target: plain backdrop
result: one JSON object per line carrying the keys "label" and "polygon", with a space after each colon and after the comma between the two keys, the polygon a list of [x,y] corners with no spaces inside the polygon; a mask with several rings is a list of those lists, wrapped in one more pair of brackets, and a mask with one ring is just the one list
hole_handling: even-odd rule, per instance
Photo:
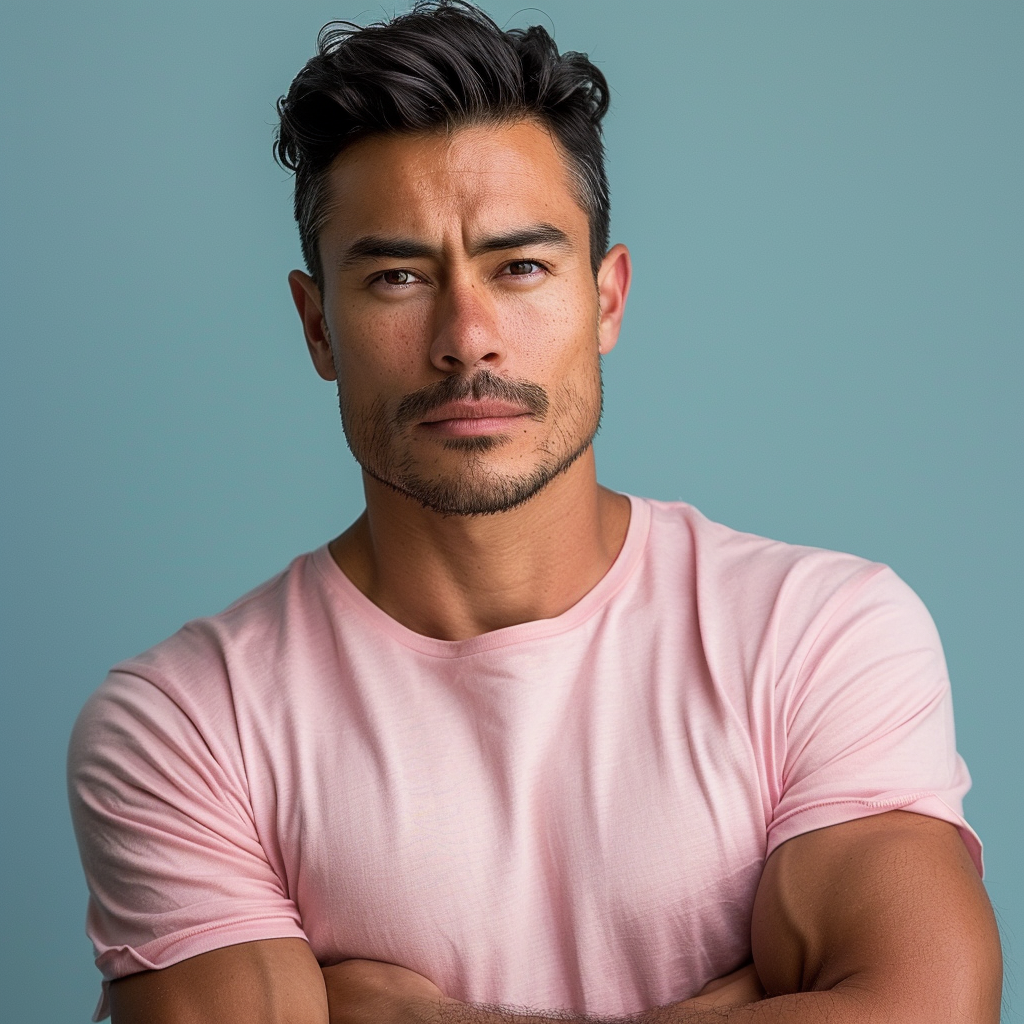
{"label": "plain backdrop", "polygon": [[[1024,949],[1021,539],[1024,3],[889,0],[545,1],[541,10],[496,0],[487,8],[502,25],[547,24],[562,47],[590,52],[613,86],[606,134],[613,199],[613,238],[632,246],[637,276],[620,345],[605,361],[606,415],[597,448],[602,481],[622,490],[693,503],[709,516],[750,532],[847,551],[889,563],[924,597],[943,635],[953,683],[959,746],[974,776],[966,812],[985,842],[988,888],[1000,919],[1008,964],[1004,1021],[1024,1021],[1021,958]],[[333,17],[375,21],[392,11],[350,0],[179,0],[175,3],[5,0],[0,28],[2,183],[3,664],[0,727],[3,1018],[16,1024],[88,1021],[99,985],[83,929],[86,895],[66,807],[63,757],[76,712],[112,663],[154,644],[192,617],[213,612],[347,526],[362,508],[359,476],[343,442],[334,393],[311,369],[284,278],[301,260],[290,212],[290,177],[271,160],[274,103],[313,49],[318,28]]]}

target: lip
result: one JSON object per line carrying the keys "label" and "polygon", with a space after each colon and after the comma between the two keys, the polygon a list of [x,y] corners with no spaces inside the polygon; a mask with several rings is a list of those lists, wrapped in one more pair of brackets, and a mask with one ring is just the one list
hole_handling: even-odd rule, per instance
{"label": "lip", "polygon": [[523,406],[498,400],[460,401],[447,403],[431,411],[419,425],[431,432],[447,436],[478,436],[509,431],[515,427],[517,419],[532,418],[533,414]]}
{"label": "lip", "polygon": [[424,425],[429,425],[447,421],[464,420],[506,419],[532,415],[529,410],[518,404],[492,399],[477,401],[458,401],[446,403],[433,410],[420,422]]}

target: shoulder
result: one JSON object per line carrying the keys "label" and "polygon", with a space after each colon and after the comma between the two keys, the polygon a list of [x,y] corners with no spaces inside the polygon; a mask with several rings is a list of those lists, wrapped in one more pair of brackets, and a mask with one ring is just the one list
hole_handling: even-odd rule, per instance
{"label": "shoulder", "polygon": [[135,747],[141,755],[147,746],[207,745],[229,735],[240,691],[260,684],[260,672],[271,664],[321,606],[315,552],[297,557],[287,568],[246,594],[219,613],[189,621],[169,637],[149,649],[115,665],[81,710],[71,736],[70,758],[73,765],[106,750],[113,755]]}
{"label": "shoulder", "polygon": [[888,566],[848,553],[788,543],[736,530],[711,520],[686,503],[643,500],[651,520],[645,572],[667,603],[673,591],[687,595],[697,616],[705,653],[727,663],[745,680],[757,664],[773,664],[772,676],[796,681],[796,667],[808,668],[826,647],[833,657],[852,643],[863,654],[873,645],[929,650],[941,658],[941,649],[932,619],[917,594]]}
{"label": "shoulder", "polygon": [[733,708],[750,726],[770,796],[769,852],[792,836],[889,809],[904,808],[956,824],[980,868],[980,843],[962,818],[961,802],[971,780],[955,749],[950,686],[941,643],[931,616],[918,595],[888,566],[845,553],[785,543],[729,529],[683,504],[652,503],[652,550],[683,550],[689,561],[700,640],[712,677],[733,697]]}
{"label": "shoulder", "polygon": [[781,541],[735,529],[711,520],[690,504],[640,499],[650,510],[650,552],[652,561],[686,563],[700,594],[749,611],[758,606],[767,614],[780,600],[810,608],[821,608],[839,595],[847,595],[876,579],[897,579],[888,566],[848,553]]}
{"label": "shoulder", "polygon": [[236,600],[221,612],[189,621],[171,636],[153,647],[114,666],[112,674],[143,677],[159,688],[186,696],[183,690],[199,690],[196,680],[220,676],[229,677],[233,670],[247,667],[250,662],[257,662],[285,642],[289,635],[284,628],[286,623],[300,633],[301,624],[322,609],[320,578],[315,565],[319,550],[296,557],[285,569]]}

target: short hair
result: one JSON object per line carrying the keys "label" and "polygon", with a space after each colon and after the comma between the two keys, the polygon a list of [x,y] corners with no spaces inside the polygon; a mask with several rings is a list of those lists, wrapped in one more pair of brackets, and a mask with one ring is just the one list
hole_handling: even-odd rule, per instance
{"label": "short hair", "polygon": [[318,239],[326,218],[329,195],[327,177],[330,164],[347,146],[372,135],[451,130],[468,125],[532,120],[549,129],[566,156],[575,199],[588,216],[591,265],[595,276],[608,246],[610,204],[600,123],[609,106],[606,77],[582,52],[559,53],[552,36],[541,26],[504,31],[480,9],[464,0],[426,0],[392,20],[361,27],[350,22],[330,22],[319,32],[317,53],[306,63],[277,105],[280,122],[273,150],[279,163],[295,172],[294,211],[306,267],[322,289],[323,275]]}

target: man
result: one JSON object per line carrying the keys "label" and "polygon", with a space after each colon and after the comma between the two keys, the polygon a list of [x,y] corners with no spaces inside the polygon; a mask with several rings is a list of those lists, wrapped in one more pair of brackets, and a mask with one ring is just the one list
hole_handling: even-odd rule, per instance
{"label": "man", "polygon": [[980,879],[980,845],[959,811],[970,779],[954,748],[948,684],[935,628],[914,595],[886,568],[841,554],[774,543],[708,522],[689,506],[624,497],[597,485],[592,444],[601,413],[600,357],[615,345],[631,279],[628,250],[607,244],[608,200],[599,135],[608,86],[582,54],[559,54],[543,29],[504,33],[474,7],[441,2],[368,30],[333,27],[282,102],[278,156],[296,172],[296,212],[309,274],[293,271],[290,284],[316,371],[337,385],[346,440],[364,472],[367,511],[347,530],[217,616],[191,623],[151,651],[116,667],[81,715],[70,748],[72,806],[91,893],[89,925],[116,1022],[417,1022],[488,1024],[511,1019],[773,1022],[997,1022],[1001,973],[997,934]]}

